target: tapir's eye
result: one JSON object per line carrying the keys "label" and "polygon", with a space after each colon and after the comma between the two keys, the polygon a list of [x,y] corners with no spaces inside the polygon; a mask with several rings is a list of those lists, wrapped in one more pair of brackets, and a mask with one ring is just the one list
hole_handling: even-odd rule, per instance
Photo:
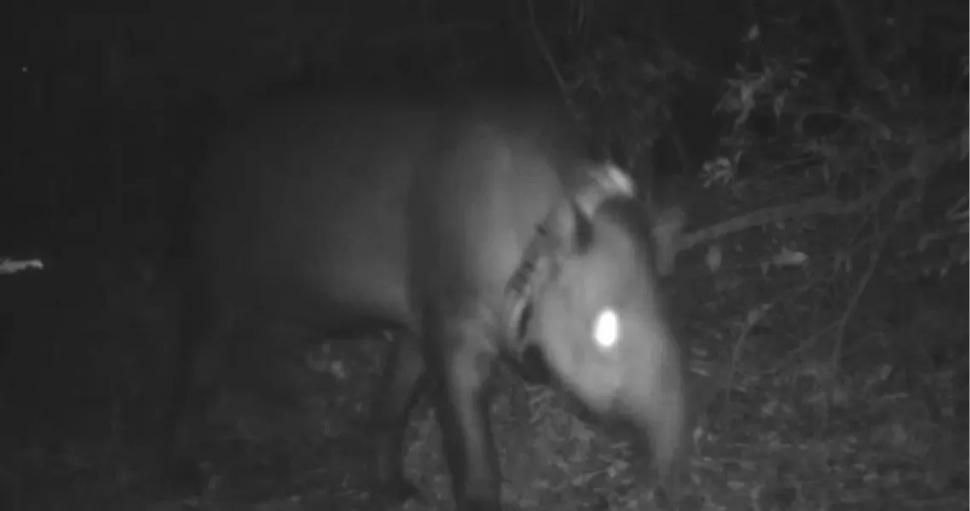
{"label": "tapir's eye", "polygon": [[620,334],[618,317],[614,310],[610,308],[605,308],[598,313],[593,323],[593,338],[598,348],[605,351],[611,349],[617,342]]}

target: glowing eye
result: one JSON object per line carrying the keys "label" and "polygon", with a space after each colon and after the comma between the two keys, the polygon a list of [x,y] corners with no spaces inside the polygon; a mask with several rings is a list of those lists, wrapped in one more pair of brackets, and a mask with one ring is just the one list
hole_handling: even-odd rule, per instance
{"label": "glowing eye", "polygon": [[619,338],[619,325],[616,313],[611,309],[607,308],[600,312],[595,319],[593,327],[593,337],[598,347],[602,349],[608,349],[614,346]]}

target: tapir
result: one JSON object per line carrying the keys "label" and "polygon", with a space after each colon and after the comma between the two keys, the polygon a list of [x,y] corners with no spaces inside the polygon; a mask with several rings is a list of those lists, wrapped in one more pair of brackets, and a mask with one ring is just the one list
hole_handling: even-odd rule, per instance
{"label": "tapir", "polygon": [[667,479],[683,457],[687,409],[682,352],[667,319],[658,276],[668,270],[680,215],[649,208],[629,175],[592,150],[589,136],[558,101],[528,96],[473,95],[446,99],[358,97],[300,98],[273,102],[234,122],[214,144],[197,184],[189,300],[182,335],[187,366],[203,344],[220,342],[240,319],[276,313],[324,330],[373,321],[397,333],[374,408],[378,479],[400,499],[416,491],[404,475],[402,445],[410,411],[422,389],[431,389],[458,510],[501,510],[499,465],[488,418],[490,377],[499,361],[527,375],[550,374],[593,412],[626,419],[647,443],[656,472]]}

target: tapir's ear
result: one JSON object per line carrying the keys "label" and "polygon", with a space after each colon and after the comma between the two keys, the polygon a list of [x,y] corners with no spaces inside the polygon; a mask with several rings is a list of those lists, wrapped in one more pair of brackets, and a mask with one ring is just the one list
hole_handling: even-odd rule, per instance
{"label": "tapir's ear", "polygon": [[597,166],[589,174],[589,182],[579,189],[575,196],[575,201],[580,210],[587,218],[591,219],[601,204],[608,199],[616,197],[634,198],[637,194],[636,185],[628,174],[611,163],[606,163]]}
{"label": "tapir's ear", "polygon": [[572,198],[561,205],[554,213],[548,226],[553,236],[565,251],[584,251],[592,242],[592,220],[602,202],[615,197],[635,197],[636,188],[631,178],[624,172],[612,164],[601,164],[589,172],[587,182],[577,190]]}

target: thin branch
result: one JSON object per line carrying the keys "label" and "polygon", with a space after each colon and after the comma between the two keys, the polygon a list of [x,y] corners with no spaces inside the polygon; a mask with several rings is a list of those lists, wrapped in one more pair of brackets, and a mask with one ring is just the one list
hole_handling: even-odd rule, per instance
{"label": "thin branch", "polygon": [[567,103],[567,105],[571,105],[571,101],[568,94],[568,90],[565,81],[562,76],[557,65],[554,60],[551,53],[540,32],[536,23],[534,5],[532,0],[529,0],[528,5],[530,24],[530,29],[536,44],[542,56],[556,80],[564,99]]}
{"label": "thin branch", "polygon": [[911,178],[913,174],[906,172],[896,172],[869,192],[855,199],[847,201],[840,200],[828,194],[809,198],[798,202],[754,211],[684,235],[678,242],[677,251],[683,251],[705,242],[754,227],[799,218],[821,214],[830,215],[844,215],[860,211],[884,197],[899,184]]}
{"label": "thin branch", "polygon": [[[737,365],[744,347],[751,331],[753,330],[755,326],[761,323],[765,316],[773,307],[774,303],[761,304],[749,310],[745,319],[745,323],[743,328],[735,342],[732,351],[731,364],[728,373],[728,379],[726,384],[726,388],[731,388],[737,369]],[[731,393],[727,393],[728,399]]]}
{"label": "thin branch", "polygon": [[848,52],[853,64],[850,67],[852,74],[858,85],[865,85],[865,73],[869,68],[869,64],[864,41],[861,36],[858,26],[853,19],[850,11],[844,0],[832,0],[832,4],[837,14],[843,33]]}
{"label": "thin branch", "polygon": [[861,277],[857,286],[847,304],[845,312],[838,322],[838,327],[835,346],[833,350],[831,361],[833,369],[837,369],[840,363],[842,354],[846,329],[850,319],[857,308],[859,302],[874,274],[892,232],[892,225],[889,225],[878,237],[876,243],[871,249],[869,264]]}

